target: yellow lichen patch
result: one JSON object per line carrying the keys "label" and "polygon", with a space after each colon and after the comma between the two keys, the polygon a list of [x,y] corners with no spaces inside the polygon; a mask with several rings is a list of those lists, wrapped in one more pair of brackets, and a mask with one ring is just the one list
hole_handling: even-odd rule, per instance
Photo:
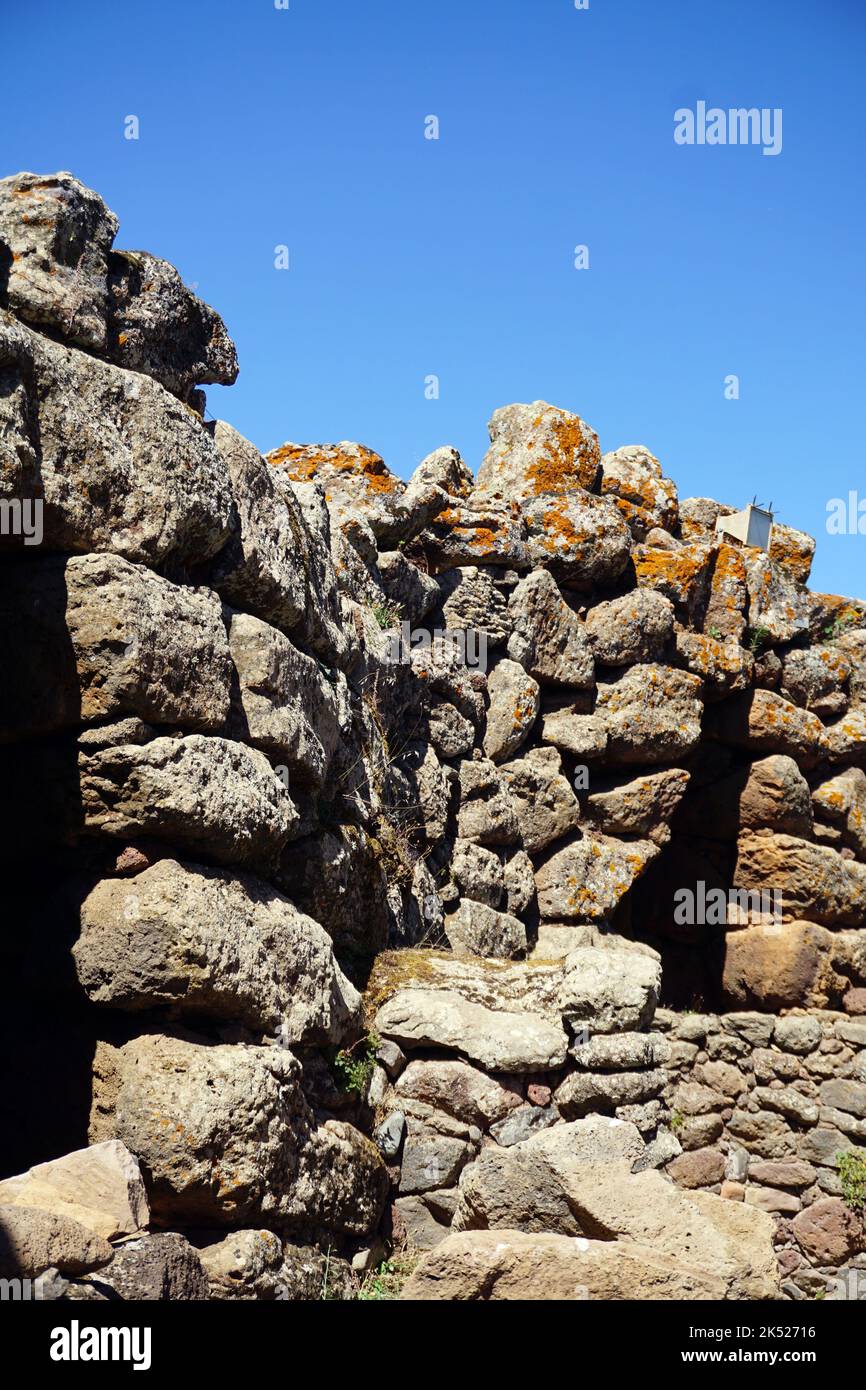
{"label": "yellow lichen patch", "polygon": [[709,559],[708,551],[703,545],[672,550],[648,547],[638,548],[633,557],[638,583],[641,587],[650,587],[680,603],[688,602],[706,571]]}
{"label": "yellow lichen patch", "polygon": [[439,979],[433,963],[437,960],[453,960],[453,956],[448,952],[420,949],[403,949],[403,950],[381,953],[376,959],[364,995],[367,1014],[373,1016],[385,1002],[402,988],[411,984],[424,983],[435,985]]}
{"label": "yellow lichen patch", "polygon": [[[600,460],[600,453],[597,437],[580,418],[561,411],[550,410],[545,422],[539,416],[532,424],[538,429],[545,423],[549,438],[539,445],[539,456],[531,463],[526,476],[536,494],[566,491],[575,487],[588,488],[594,483]],[[526,448],[534,448],[537,441],[527,441]]]}
{"label": "yellow lichen patch", "polygon": [[365,446],[358,445],[346,450],[334,445],[302,445],[287,443],[265,455],[266,461],[273,466],[284,468],[293,481],[302,482],[316,481],[320,474],[327,476],[332,473],[358,476],[372,493],[391,494],[400,489],[401,483],[389,470],[381,457]]}
{"label": "yellow lichen patch", "polygon": [[556,554],[566,550],[574,552],[587,543],[590,537],[588,531],[578,528],[568,514],[561,506],[549,508],[544,514],[542,519],[543,533],[535,539],[551,554]]}

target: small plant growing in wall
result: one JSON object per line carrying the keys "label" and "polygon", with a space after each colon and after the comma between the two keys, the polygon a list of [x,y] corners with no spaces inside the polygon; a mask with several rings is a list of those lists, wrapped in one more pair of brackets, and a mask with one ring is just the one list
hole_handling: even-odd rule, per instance
{"label": "small plant growing in wall", "polygon": [[379,1038],[371,1033],[359,1040],[348,1049],[341,1049],[337,1054],[334,1061],[334,1071],[338,1081],[344,1091],[362,1096],[373,1074]]}
{"label": "small plant growing in wall", "polygon": [[669,1124],[670,1130],[675,1134],[682,1129],[684,1122],[684,1115],[680,1112],[676,1110],[671,1113]]}
{"label": "small plant growing in wall", "polygon": [[770,631],[767,627],[759,625],[750,631],[748,642],[749,649],[755,657],[760,656],[769,647],[772,635]]}
{"label": "small plant growing in wall", "polygon": [[401,607],[396,604],[386,604],[376,603],[371,606],[371,611],[377,623],[382,630],[388,630],[399,626],[401,619]]}
{"label": "small plant growing in wall", "polygon": [[837,1165],[842,1189],[842,1196],[847,1205],[855,1212],[862,1212],[866,1203],[866,1154],[855,1152],[839,1152],[836,1156]]}

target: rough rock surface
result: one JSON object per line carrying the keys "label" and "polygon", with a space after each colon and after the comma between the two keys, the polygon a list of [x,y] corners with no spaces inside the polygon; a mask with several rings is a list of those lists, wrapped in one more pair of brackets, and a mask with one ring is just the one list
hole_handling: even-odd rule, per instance
{"label": "rough rock surface", "polygon": [[[27,1058],[4,1087],[0,1213],[20,1265],[72,1300],[351,1297],[394,1249],[426,1250],[406,1297],[827,1298],[866,1264],[858,1191],[866,1144],[866,603],[806,589],[814,542],[776,523],[764,553],[714,531],[741,499],[680,498],[657,457],[643,444],[602,451],[592,426],[571,410],[537,401],[497,409],[477,479],[452,445],[433,450],[405,482],[369,444],[285,444],[264,456],[226,422],[204,420],[203,384],[233,382],[238,362],[226,327],[163,260],[114,248],[117,217],[69,173],[0,180],[0,636],[4,659],[0,776],[10,809],[1,846],[11,928],[3,937],[5,1052]],[[22,524],[39,503],[40,543]]]}
{"label": "rough rock surface", "polygon": [[676,1258],[662,1256],[648,1246],[622,1242],[597,1241],[553,1235],[496,1230],[452,1234],[420,1263],[400,1295],[405,1300],[487,1301],[660,1300],[707,1300],[722,1297],[724,1285],[708,1271],[685,1268]]}
{"label": "rough rock surface", "polygon": [[0,1205],[0,1278],[35,1279],[51,1268],[65,1275],[79,1275],[109,1263],[114,1255],[108,1241],[69,1216],[24,1205]]}
{"label": "rough rock surface", "polygon": [[92,1001],[116,1008],[136,1011],[164,1004],[179,1016],[208,1016],[238,1021],[255,1031],[280,1035],[287,1044],[333,1044],[360,1026],[360,997],[335,962],[331,940],[323,929],[267,884],[250,877],[164,859],[132,878],[102,880],[86,899],[81,909],[82,930],[73,952],[79,980]]}
{"label": "rough rock surface", "polygon": [[75,1221],[107,1240],[136,1234],[149,1223],[149,1210],[146,1192],[137,1160],[121,1142],[110,1140],[35,1166],[26,1172],[0,1182],[0,1205],[35,1207]]}

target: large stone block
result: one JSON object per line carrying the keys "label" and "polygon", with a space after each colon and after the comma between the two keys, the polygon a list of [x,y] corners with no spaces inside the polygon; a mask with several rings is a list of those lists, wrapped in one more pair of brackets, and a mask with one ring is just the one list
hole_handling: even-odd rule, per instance
{"label": "large stone block", "polygon": [[152,724],[180,725],[191,731],[220,731],[228,714],[231,663],[219,600],[210,590],[177,586],[144,567],[108,553],[8,565],[5,569],[0,606],[0,633],[7,653],[6,674],[0,705],[3,738],[30,737],[86,724],[135,716]]}
{"label": "large stone block", "polygon": [[218,552],[229,536],[232,504],[228,473],[207,431],[195,413],[150,378],[112,365],[15,324],[0,313],[0,360],[7,360],[8,382],[0,407],[1,434],[11,428],[17,458],[2,458],[2,475],[21,474],[20,449],[37,464],[25,473],[25,497],[43,499],[43,543],[51,549],[68,552],[109,551],[153,567],[201,565]]}
{"label": "large stone block", "polygon": [[328,933],[270,886],[254,878],[165,859],[131,878],[102,880],[81,906],[82,932],[73,949],[78,979],[93,1002],[132,1011],[162,1008],[177,1016],[207,1016],[240,1023],[255,1031],[276,1034],[287,1044],[319,1045],[339,1043],[360,1028],[360,997],[338,967]]}

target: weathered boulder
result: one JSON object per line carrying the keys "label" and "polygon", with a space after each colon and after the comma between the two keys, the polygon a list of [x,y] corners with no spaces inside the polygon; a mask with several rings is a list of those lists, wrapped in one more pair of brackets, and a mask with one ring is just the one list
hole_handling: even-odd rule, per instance
{"label": "weathered boulder", "polygon": [[599,685],[595,715],[603,720],[608,734],[607,757],[614,764],[671,762],[696,747],[701,738],[701,680],[690,674],[657,663],[634,665],[616,681]]}
{"label": "weathered boulder", "polygon": [[375,536],[384,535],[393,526],[395,505],[406,491],[406,485],[391,472],[380,456],[366,446],[348,441],[332,444],[306,444],[286,443],[272,450],[265,456],[269,465],[282,471],[294,482],[303,483],[315,482],[323,488],[333,516],[345,513],[357,513],[371,525]]}
{"label": "weathered boulder", "polygon": [[456,1183],[462,1169],[474,1153],[473,1147],[462,1139],[452,1135],[444,1135],[427,1128],[423,1123],[413,1118],[409,1118],[402,1153],[399,1189],[401,1195],[416,1195],[439,1189],[452,1187]]}
{"label": "weathered boulder", "polygon": [[640,1105],[657,1097],[666,1085],[666,1074],[661,1070],[618,1071],[599,1074],[573,1073],[566,1077],[554,1094],[555,1104],[565,1119],[575,1119],[591,1114],[610,1114],[624,1106]]}
{"label": "weathered boulder", "polygon": [[706,732],[723,743],[755,753],[777,753],[789,756],[804,768],[811,768],[820,758],[824,745],[825,729],[817,716],[799,708],[770,690],[758,689],[737,696],[708,710]]}
{"label": "weathered boulder", "polygon": [[219,315],[185,286],[174,266],[144,251],[113,251],[109,258],[110,332],[107,355],[119,366],[150,376],[183,401],[188,399],[192,388],[200,384],[232,385],[239,374],[236,350]]}
{"label": "weathered boulder", "polygon": [[843,651],[834,645],[819,644],[806,648],[792,648],[783,656],[780,694],[792,703],[815,712],[822,719],[831,719],[843,713],[848,705],[847,685],[851,674],[851,665]]}
{"label": "weathered boulder", "polygon": [[525,740],[533,727],[540,708],[540,692],[538,683],[516,662],[504,657],[494,667],[488,677],[489,705],[483,747],[485,755],[495,762],[509,758]]}
{"label": "weathered boulder", "polygon": [[840,763],[857,766],[866,766],[866,707],[859,706],[850,710],[841,718],[827,727],[823,734],[823,742],[829,762],[833,764]]}
{"label": "weathered boulder", "polygon": [[572,755],[581,763],[600,760],[606,752],[608,741],[608,728],[603,714],[586,714],[572,708],[565,707],[543,714],[541,722],[541,736],[544,742]]}
{"label": "weathered boulder", "polygon": [[[218,454],[228,472],[234,504],[229,540],[209,570],[209,582],[227,602],[290,631],[303,623],[308,599],[308,586],[304,563],[305,526],[301,507],[290,487],[278,487],[277,477],[252,444],[226,423],[219,420],[209,427]],[[330,605],[321,593],[324,620],[329,606],[332,623],[338,616],[334,576]]]}
{"label": "weathered boulder", "polygon": [[375,1024],[377,1034],[397,1041],[405,1050],[427,1047],[443,1048],[493,1072],[513,1073],[551,1070],[563,1064],[568,1046],[557,998],[563,975],[561,968],[457,958],[430,951],[402,951],[379,957],[368,989],[377,1009]]}
{"label": "weathered boulder", "polygon": [[459,648],[453,641],[443,635],[434,637],[432,641],[412,647],[410,653],[410,667],[412,676],[418,683],[416,690],[429,692],[429,698],[438,697],[452,704],[464,719],[468,720],[475,730],[483,725],[485,709],[484,695],[485,679],[482,671],[470,668],[463,662]]}
{"label": "weathered boulder", "polygon": [[158,738],[144,745],[120,744],[102,749],[79,759],[81,810],[85,833],[128,839],[149,835],[203,853],[223,863],[251,863],[271,859],[279,853],[297,822],[297,813],[287,790],[262,753],[226,739],[193,735],[182,738]]}
{"label": "weathered boulder", "polygon": [[236,676],[233,686],[230,728],[235,737],[248,741],[287,767],[290,778],[317,789],[323,785],[342,734],[338,683],[342,681],[345,702],[345,676],[326,678],[318,662],[301,651],[283,633],[249,614],[232,613],[229,622],[229,649]]}
{"label": "weathered boulder", "polygon": [[149,1224],[149,1207],[138,1161],[123,1144],[116,1140],[109,1140],[34,1166],[26,1172],[0,1181],[0,1206],[36,1207],[45,1212],[70,1219],[106,1240],[135,1234]]}
{"label": "weathered boulder", "polygon": [[755,674],[755,662],[752,654],[731,637],[724,641],[714,637],[678,628],[676,635],[676,660],[689,671],[703,680],[707,698],[719,698],[750,688]]}
{"label": "weathered boulder", "polygon": [[[720,1279],[727,1298],[778,1298],[778,1278],[773,1248],[774,1221],[766,1213],[704,1193],[683,1193],[653,1169],[631,1174],[629,1164],[613,1155],[583,1156],[562,1150],[562,1125],[506,1150],[487,1150],[462,1176],[454,1229],[504,1229],[545,1230],[611,1240],[631,1241]],[[559,1149],[546,1156],[543,1145],[553,1143]],[[599,1120],[578,1120],[577,1125],[598,1125]]]}
{"label": "weathered boulder", "polygon": [[211,1298],[271,1301],[277,1297],[280,1281],[279,1276],[283,1258],[282,1243],[274,1233],[266,1230],[247,1229],[232,1232],[221,1239],[199,1246],[197,1253],[207,1278]]}
{"label": "weathered boulder", "polygon": [[627,1032],[618,1034],[597,1034],[585,1039],[578,1038],[572,1045],[570,1052],[581,1071],[598,1072],[627,1072],[637,1070],[647,1070],[665,1065],[670,1061],[671,1047],[665,1036],[657,1032]]}
{"label": "weathered boulder", "polygon": [[516,843],[518,835],[517,818],[505,779],[489,759],[462,761],[459,768],[460,802],[458,814],[458,833],[460,837],[484,845],[504,845]]}
{"label": "weathered boulder", "polygon": [[505,891],[504,907],[509,912],[519,915],[530,910],[535,900],[535,883],[532,863],[527,853],[521,849],[509,855],[507,851],[499,851],[504,857],[503,872]]}
{"label": "weathered boulder", "polygon": [[144,1034],[119,1047],[100,1042],[95,1055],[91,1138],[120,1137],[138,1156],[146,1176],[153,1214],[157,1225],[225,1226],[255,1219],[280,1229],[366,1234],[376,1227],[384,1201],[387,1176],[374,1145],[351,1126],[331,1120],[318,1128],[301,1090],[301,1067],[287,1048],[207,1043],[187,1037]]}
{"label": "weathered boulder", "polygon": [[524,758],[502,764],[501,772],[513,806],[522,842],[526,850],[532,854],[539,852],[577,828],[580,821],[580,805],[569,782],[561,773],[561,759],[556,748],[531,749]]}
{"label": "weathered boulder", "polygon": [[616,667],[639,662],[653,662],[662,658],[673,636],[674,624],[673,606],[668,599],[650,589],[639,589],[619,598],[601,603],[589,609],[585,625],[586,640],[596,661],[604,665]]}
{"label": "weathered boulder", "polygon": [[502,860],[494,851],[459,838],[454,843],[450,865],[452,876],[463,897],[496,909],[501,907],[505,893],[504,870]]}
{"label": "weathered boulder", "polygon": [[489,1008],[448,989],[399,991],[379,1009],[375,1019],[378,1032],[397,1041],[405,1048],[428,1046],[447,1049],[491,1070],[505,1072],[544,1071],[559,1067],[565,1058],[567,1040],[561,1025],[534,1013]]}
{"label": "weathered boulder", "polygon": [[181,587],[113,554],[94,554],[7,565],[0,605],[0,631],[8,654],[0,714],[5,738],[35,736],[75,726],[134,715],[153,724],[181,724],[190,731],[218,731],[228,717],[230,660],[219,600],[208,589]]}
{"label": "weathered boulder", "polygon": [[249,876],[180,863],[166,858],[132,878],[104,880],[95,887],[81,907],[82,933],[72,950],[79,981],[92,1001],[128,1011],[164,1007],[174,1015],[226,1018],[258,1031],[279,1035],[285,1044],[334,1045],[360,1028],[360,997],[336,964],[330,937],[315,921],[301,913],[272,887]]}
{"label": "weathered boulder", "polygon": [[0,179],[0,242],[9,255],[0,304],[29,323],[97,353],[106,349],[109,306],[108,283],[108,258],[119,222],[98,195],[66,171],[48,176],[24,172]]}
{"label": "weathered boulder", "polygon": [[110,1265],[90,1280],[100,1291],[110,1290],[115,1297],[128,1301],[202,1301],[210,1298],[208,1279],[198,1253],[180,1233],[161,1232],[137,1237],[119,1246]]}
{"label": "weathered boulder", "polygon": [[471,471],[463,460],[458,450],[452,446],[441,446],[430,453],[418,464],[411,477],[411,483],[438,486],[451,497],[467,497],[473,488],[474,480]]}
{"label": "weathered boulder", "polygon": [[690,796],[690,807],[704,834],[711,838],[736,840],[741,830],[767,829],[807,839],[812,837],[813,819],[809,786],[795,761],[786,755],[775,754],[757,760],[722,777],[708,782]]}
{"label": "weathered boulder", "polygon": [[507,639],[510,629],[505,595],[495,586],[492,571],[488,568],[466,566],[439,574],[438,587],[443,600],[442,612],[446,628],[464,632],[474,631],[482,635],[489,647],[500,645]]}
{"label": "weathered boulder", "polygon": [[463,955],[511,959],[525,954],[527,946],[526,928],[519,918],[468,898],[463,898],[455,912],[445,918],[445,933],[455,955]]}
{"label": "weathered boulder", "polygon": [[461,758],[471,753],[475,739],[475,730],[473,725],[450,701],[439,701],[432,705],[421,725],[421,729],[439,756],[446,759]]}
{"label": "weathered boulder", "polygon": [[629,1242],[591,1241],[559,1235],[495,1230],[450,1234],[421,1261],[399,1295],[405,1301],[502,1301],[663,1300],[702,1301],[723,1297],[724,1284],[710,1272],[685,1268],[676,1257],[663,1256],[648,1247]]}
{"label": "weathered boulder", "polygon": [[479,468],[476,485],[479,490],[497,493],[510,498],[531,498],[541,494],[570,492],[576,489],[591,489],[596,482],[601,460],[597,434],[578,416],[541,400],[526,404],[513,404],[497,409],[489,421],[490,447]]}
{"label": "weathered boulder", "polygon": [[866,867],[846,859],[832,849],[787,835],[746,832],[739,839],[737,859],[733,874],[733,887],[753,893],[776,893],[776,908],[785,920],[807,920],[830,926],[863,925],[866,908]]}
{"label": "weathered boulder", "polygon": [[707,606],[710,594],[716,549],[714,544],[701,541],[672,549],[640,544],[635,547],[632,556],[637,582],[640,588],[654,591],[672,602],[678,620],[691,625],[695,624]]}
{"label": "weathered boulder", "polygon": [[248,1229],[232,1232],[220,1240],[201,1245],[197,1253],[206,1274],[212,1299],[251,1301],[311,1301],[350,1298],[356,1293],[357,1285],[348,1262],[329,1250],[325,1254],[315,1246],[283,1241],[267,1230]]}
{"label": "weathered boulder", "polygon": [[440,511],[419,538],[429,562],[437,572],[449,570],[456,566],[485,564],[526,568],[529,564],[526,523],[518,503],[510,498],[495,496],[477,488],[467,496],[455,499]]}
{"label": "weathered boulder", "polygon": [[765,552],[747,548],[744,553],[749,601],[748,621],[753,633],[762,632],[773,642],[788,642],[809,631],[810,611],[807,592],[791,576],[788,570],[779,565]]}
{"label": "weathered boulder", "polygon": [[467,1124],[485,1128],[501,1120],[521,1104],[520,1092],[502,1085],[499,1081],[465,1062],[457,1060],[411,1061],[394,1084],[397,1097],[405,1097],[426,1103],[451,1115]]}
{"label": "weathered boulder", "polygon": [[441,592],[435,579],[410,560],[401,550],[381,552],[378,556],[379,581],[388,600],[399,612],[401,618],[412,624],[418,623],[440,602]]}
{"label": "weathered boulder", "polygon": [[814,1260],[823,1265],[838,1265],[862,1250],[863,1238],[862,1218],[848,1208],[840,1197],[827,1197],[814,1202],[795,1216],[792,1222],[793,1233],[801,1249]]}
{"label": "weathered boulder", "polygon": [[587,588],[616,581],[626,568],[630,554],[630,532],[611,499],[576,491],[545,493],[530,498],[522,504],[527,530],[527,551],[530,562],[549,569],[559,582],[579,588]]}
{"label": "weathered boulder", "polygon": [[673,532],[678,522],[678,498],[675,484],[664,476],[660,461],[643,445],[621,447],[602,456],[601,494],[614,499],[636,540],[643,540],[652,528]]}
{"label": "weathered boulder", "polygon": [[861,861],[866,861],[866,772],[861,768],[850,768],[820,783],[812,792],[812,803],[816,816],[840,829],[843,842],[850,847]]}
{"label": "weathered boulder", "polygon": [[400,755],[396,763],[403,774],[408,823],[417,823],[430,844],[435,844],[443,838],[447,828],[451,798],[451,785],[432,746],[418,741],[410,741]]}
{"label": "weathered boulder", "polygon": [[569,1177],[586,1164],[636,1163],[644,1153],[644,1144],[634,1125],[596,1115],[552,1127],[506,1148],[485,1147],[475,1162],[463,1171],[453,1225],[455,1230],[506,1229],[574,1235],[585,1234],[570,1202]]}
{"label": "weathered boulder", "polygon": [[565,685],[577,689],[591,689],[594,684],[594,662],[583,626],[577,616],[562,598],[555,580],[548,570],[538,569],[522,579],[513,590],[508,603],[508,617],[514,629],[508,643],[508,655],[521,664],[530,675],[543,684]]}
{"label": "weathered boulder", "polygon": [[608,1034],[643,1030],[649,1026],[658,1003],[661,984],[661,963],[657,954],[650,950],[617,949],[615,943],[609,947],[587,946],[576,948],[566,957],[558,1001],[562,1014],[574,1031],[586,1025],[593,1034]]}
{"label": "weathered boulder", "polygon": [[79,1275],[108,1264],[115,1253],[107,1240],[68,1215],[25,1205],[0,1205],[0,1279],[33,1279],[53,1268],[65,1275]]}
{"label": "weathered boulder", "polygon": [[[153,566],[202,564],[217,553],[229,536],[232,501],[227,470],[208,433],[191,410],[150,378],[129,372],[15,324],[0,312],[0,337],[10,332],[21,348],[2,410],[16,410],[16,393],[23,393],[27,446],[38,463],[38,477],[30,475],[28,495],[44,497],[43,543],[50,549],[68,552],[111,551],[128,560]],[[12,431],[22,432],[13,415]]]}
{"label": "weathered boulder", "polygon": [[535,872],[539,912],[548,921],[600,922],[608,919],[624,896],[659,853],[658,846],[648,840],[621,841],[593,834],[571,843],[555,853]]}
{"label": "weathered boulder", "polygon": [[684,540],[693,541],[710,537],[714,534],[716,523],[720,516],[732,514],[735,508],[705,497],[691,497],[680,500],[679,509],[680,530]]}
{"label": "weathered boulder", "polygon": [[743,548],[735,544],[720,542],[714,547],[709,592],[706,597],[703,618],[703,633],[727,644],[732,641],[738,644],[743,641],[747,624],[749,597]]}
{"label": "weathered boulder", "polygon": [[807,922],[755,925],[728,932],[725,937],[722,988],[727,1008],[757,1007],[772,1012],[797,1006],[824,1008],[845,989],[845,980],[834,971],[832,958],[833,936],[826,928]]}
{"label": "weathered boulder", "polygon": [[774,1223],[768,1213],[700,1191],[681,1192],[653,1168],[632,1174],[624,1163],[594,1163],[560,1168],[571,1208],[585,1235],[602,1239],[624,1238],[681,1260],[685,1266],[707,1270],[724,1281],[727,1298],[772,1299],[779,1296],[779,1279],[773,1245]]}
{"label": "weathered boulder", "polygon": [[691,774],[679,769],[666,769],[655,773],[646,774],[628,781],[605,785],[591,793],[586,799],[585,816],[598,830],[610,834],[628,834],[645,835],[671,819],[688,787]]}
{"label": "weathered boulder", "polygon": [[770,558],[779,566],[788,572],[798,582],[805,585],[808,581],[816,545],[815,539],[806,533],[774,520],[771,532],[769,552]]}

